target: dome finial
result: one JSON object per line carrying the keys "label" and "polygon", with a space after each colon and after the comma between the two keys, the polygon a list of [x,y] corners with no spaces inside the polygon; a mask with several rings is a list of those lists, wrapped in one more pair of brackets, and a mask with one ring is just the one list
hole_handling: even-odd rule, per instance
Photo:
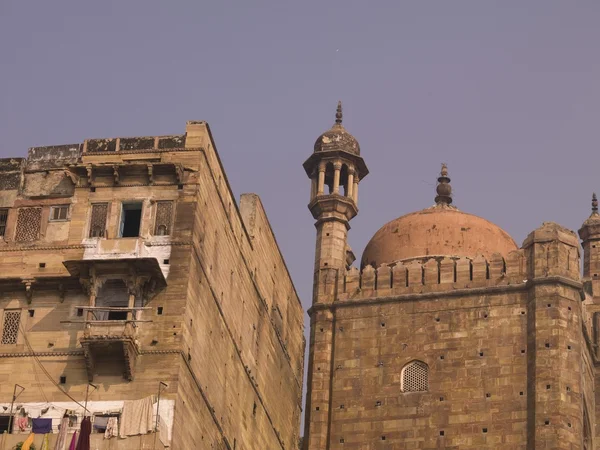
{"label": "dome finial", "polygon": [[449,205],[452,203],[452,189],[450,183],[451,180],[448,176],[448,171],[446,162],[442,164],[440,175],[438,178],[438,184],[436,188],[437,195],[435,199],[436,204]]}
{"label": "dome finial", "polygon": [[597,215],[599,215],[598,208],[598,200],[596,194],[597,193],[593,193],[592,200],[592,216]]}
{"label": "dome finial", "polygon": [[337,125],[341,125],[342,123],[343,116],[342,111],[342,102],[340,101],[338,101],[336,115],[336,119],[335,121]]}

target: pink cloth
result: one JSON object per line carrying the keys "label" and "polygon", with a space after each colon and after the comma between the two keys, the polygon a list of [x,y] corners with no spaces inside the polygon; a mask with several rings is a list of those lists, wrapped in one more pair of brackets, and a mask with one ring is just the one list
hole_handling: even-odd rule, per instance
{"label": "pink cloth", "polygon": [[17,422],[17,424],[19,428],[19,430],[23,432],[27,428],[29,424],[29,420],[28,417],[18,417]]}
{"label": "pink cloth", "polygon": [[77,438],[77,431],[75,431],[72,438],[69,448],[69,450],[76,450]]}

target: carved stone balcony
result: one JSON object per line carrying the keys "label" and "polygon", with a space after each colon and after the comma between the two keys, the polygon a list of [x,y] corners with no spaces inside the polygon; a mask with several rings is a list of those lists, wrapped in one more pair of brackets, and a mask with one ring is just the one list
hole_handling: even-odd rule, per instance
{"label": "carved stone balcony", "polygon": [[[113,375],[117,373],[122,373],[123,377],[130,381],[134,379],[136,362],[140,349],[137,337],[141,324],[152,320],[139,320],[135,319],[140,310],[151,309],[143,307],[128,308],[124,307],[100,307],[80,306],[76,308],[82,312],[85,317],[80,320],[61,321],[64,323],[77,324],[84,324],[84,333],[80,340],[85,356],[87,373],[89,381],[93,381],[94,376],[98,374],[107,375]],[[123,316],[123,319],[110,318]]]}

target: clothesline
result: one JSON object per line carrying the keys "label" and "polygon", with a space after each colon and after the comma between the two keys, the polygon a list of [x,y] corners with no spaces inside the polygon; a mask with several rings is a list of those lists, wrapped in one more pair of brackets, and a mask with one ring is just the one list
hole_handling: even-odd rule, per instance
{"label": "clothesline", "polygon": [[[64,422],[65,413],[69,413],[67,418],[75,417],[75,421],[78,425],[67,427],[71,432],[75,428],[80,428],[85,422],[85,418],[80,421],[80,417],[88,416],[100,421],[97,428],[102,428],[106,425],[105,437],[117,436],[117,429],[122,437],[144,434],[154,431],[156,422],[157,412],[160,414],[159,427],[160,439],[166,446],[170,445],[173,424],[174,410],[174,400],[168,399],[161,399],[159,412],[157,409],[158,405],[154,400],[154,395],[139,400],[119,401],[92,401],[88,402],[87,412],[84,416],[84,408],[75,402],[19,403],[14,409],[15,420],[12,426],[24,432],[29,428],[29,419],[38,420],[38,424],[49,424],[49,429],[46,433],[59,432]],[[107,417],[97,417],[112,415],[120,415],[120,424],[115,416],[112,421]],[[0,410],[9,408],[10,404],[0,404]],[[27,426],[21,419],[27,419]],[[36,430],[41,433],[36,424]],[[22,416],[23,411],[28,415]]]}

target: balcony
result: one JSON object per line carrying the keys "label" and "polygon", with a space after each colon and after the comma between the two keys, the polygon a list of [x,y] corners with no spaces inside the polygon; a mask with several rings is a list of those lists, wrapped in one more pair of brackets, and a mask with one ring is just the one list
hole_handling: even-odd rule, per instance
{"label": "balcony", "polygon": [[151,322],[151,320],[142,320],[137,318],[141,311],[151,309],[146,307],[119,307],[97,306],[77,306],[78,316],[81,312],[82,319],[77,319],[62,321],[60,323],[79,324],[84,326],[83,336],[79,339],[84,351],[88,380],[93,381],[95,375],[113,375],[120,372],[126,380],[130,381],[134,380],[136,360],[140,352],[137,336],[141,324]]}

